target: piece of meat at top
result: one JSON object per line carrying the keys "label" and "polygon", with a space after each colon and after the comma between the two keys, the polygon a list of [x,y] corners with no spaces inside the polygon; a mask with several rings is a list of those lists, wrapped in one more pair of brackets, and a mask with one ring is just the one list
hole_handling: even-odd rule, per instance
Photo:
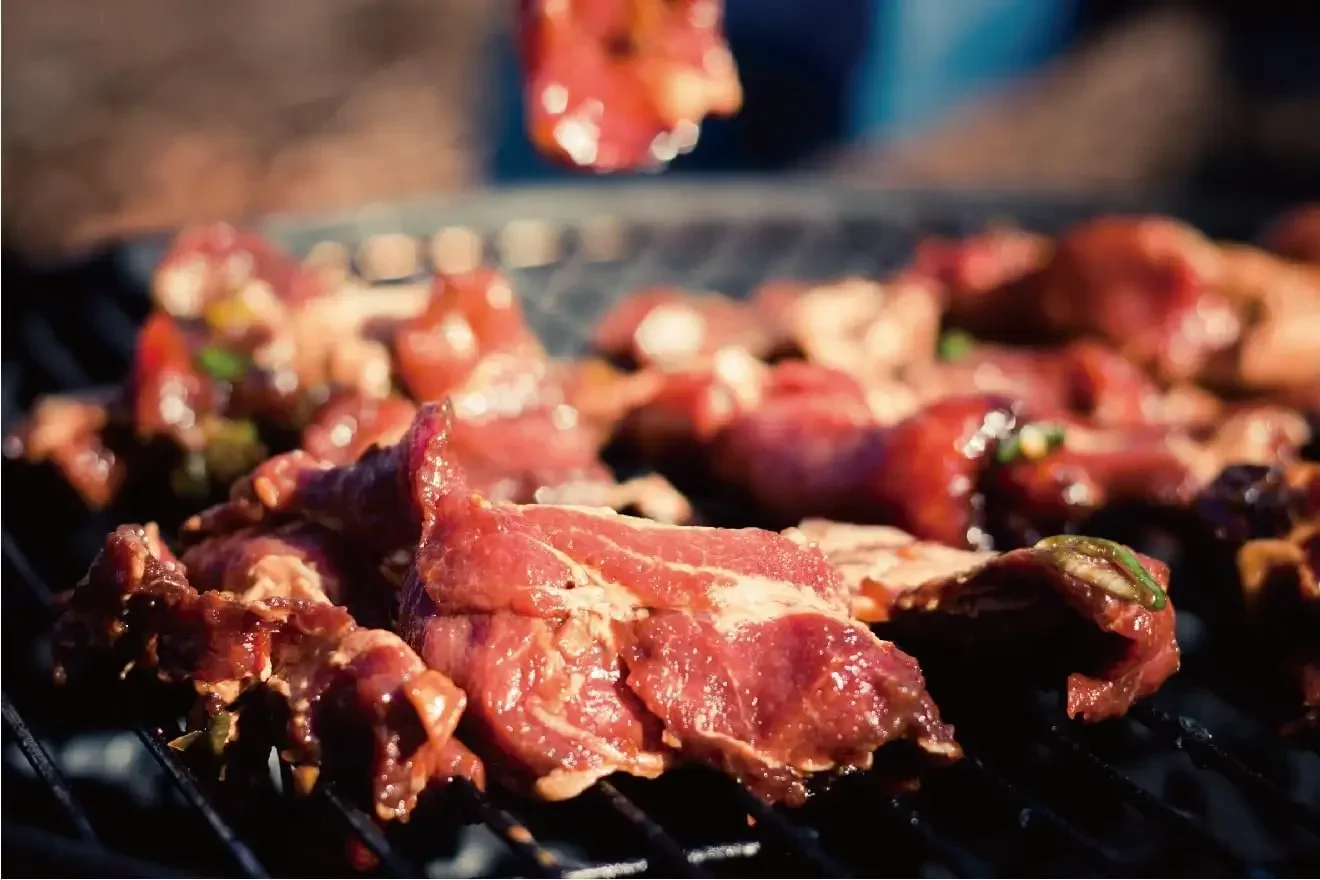
{"label": "piece of meat at top", "polygon": [[[769,800],[801,801],[810,774],[871,763],[871,752],[891,739],[910,738],[935,755],[956,754],[950,730],[940,722],[914,662],[850,618],[843,583],[821,556],[767,531],[665,526],[596,509],[491,503],[469,491],[459,468],[431,462],[428,471],[447,475],[443,485],[424,476],[422,518],[426,524],[403,604],[401,629],[432,666],[451,675],[470,693],[469,717],[489,761],[547,798],[567,797],[616,769],[650,777],[662,771],[676,753],[723,768]],[[449,439],[443,409],[427,406],[410,434],[412,448],[444,459]]]}
{"label": "piece of meat at top", "polygon": [[1076,658],[1094,671],[1073,673],[1068,676],[1066,705],[1069,716],[1095,721],[1124,714],[1135,701],[1155,692],[1180,666],[1173,608],[1167,597],[1168,568],[1161,563],[1108,541],[1077,536],[1050,537],[1036,546],[1000,554],[961,550],[917,539],[898,529],[810,520],[785,533],[797,541],[819,548],[842,572],[851,591],[853,612],[863,621],[884,623],[895,632],[929,623],[929,617],[941,615],[966,618],[986,632],[1022,632],[1012,621],[1046,605],[1053,611],[1045,626],[1058,629],[1060,611],[1121,640],[1122,647],[1112,659],[1106,645],[1077,641],[1097,649],[1097,656]]}
{"label": "piece of meat at top", "polygon": [[742,94],[734,62],[722,32],[723,3],[719,0],[521,0],[519,22],[529,134],[534,144],[549,157],[573,165],[605,172],[655,167],[694,147],[702,120],[709,114],[730,115],[741,106]]}
{"label": "piece of meat at top", "polygon": [[[462,767],[463,752],[450,744],[465,702],[463,693],[441,674],[429,669],[393,632],[359,628],[345,610],[320,599],[277,596],[259,599],[222,592],[198,592],[189,581],[182,564],[155,555],[149,531],[125,525],[109,535],[87,575],[66,599],[53,639],[59,670],[108,656],[123,666],[153,671],[160,680],[192,684],[208,716],[238,713],[238,722],[211,728],[212,745],[219,750],[243,730],[243,711],[235,705],[242,695],[261,684],[285,700],[287,721],[276,743],[294,764],[309,769],[367,766],[362,782],[382,819],[406,817],[421,790],[438,774]],[[371,736],[372,755],[361,755],[355,733],[362,729]]]}

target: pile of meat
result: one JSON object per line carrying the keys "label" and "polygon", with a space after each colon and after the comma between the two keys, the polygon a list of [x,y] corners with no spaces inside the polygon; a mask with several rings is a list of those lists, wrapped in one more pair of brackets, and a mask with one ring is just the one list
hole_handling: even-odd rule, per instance
{"label": "pile of meat", "polygon": [[[1320,266],[1208,239],[1171,219],[1102,217],[1051,239],[1012,229],[921,245],[912,264],[889,278],[767,284],[746,301],[665,288],[625,296],[597,325],[592,358],[554,359],[530,330],[511,284],[490,270],[434,278],[428,286],[369,289],[288,258],[260,239],[220,226],[184,234],[156,276],[154,312],[141,332],[130,379],[112,394],[44,399],[9,443],[11,453],[55,464],[92,505],[110,505],[124,484],[168,473],[176,490],[228,493],[164,542],[155,526],[123,526],[110,535],[85,579],[66,595],[54,642],[65,675],[97,666],[144,671],[197,692],[194,742],[222,751],[261,738],[278,747],[307,785],[326,772],[365,794],[383,818],[405,818],[428,784],[461,775],[561,800],[616,771],[650,778],[685,760],[716,766],[767,800],[796,804],[833,775],[870,766],[876,750],[894,743],[941,763],[961,753],[906,645],[950,653],[1011,633],[1018,645],[1065,644],[1067,714],[1092,722],[1121,715],[1179,668],[1166,565],[1091,531],[1114,509],[1175,521],[1209,522],[1235,548],[1254,621],[1301,687],[1311,725],[1317,714],[1316,477],[1302,456],[1320,387]],[[608,445],[655,471],[620,481],[601,456]]]}

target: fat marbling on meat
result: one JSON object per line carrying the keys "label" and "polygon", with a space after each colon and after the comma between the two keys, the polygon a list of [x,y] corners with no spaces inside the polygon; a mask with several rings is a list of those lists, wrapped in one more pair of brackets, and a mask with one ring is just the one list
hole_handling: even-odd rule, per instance
{"label": "fat marbling on meat", "polygon": [[872,752],[891,740],[910,739],[929,752],[946,758],[959,753],[950,729],[941,723],[915,662],[852,618],[841,576],[821,556],[770,532],[667,526],[597,508],[493,503],[472,491],[452,450],[454,419],[445,404],[427,404],[397,446],[369,451],[354,467],[332,468],[296,454],[274,460],[223,508],[200,516],[188,530],[194,536],[268,518],[299,515],[389,548],[415,546],[415,561],[404,589],[400,629],[428,663],[456,681],[470,696],[467,720],[484,759],[505,778],[549,798],[570,797],[611,771],[656,776],[681,757],[714,764],[769,800],[801,801],[812,774],[870,765]]}
{"label": "fat marbling on meat", "polygon": [[1078,536],[1054,536],[1032,547],[999,554],[958,549],[918,539],[895,528],[808,520],[785,534],[806,545],[818,547],[841,570],[851,591],[853,612],[860,620],[884,624],[896,633],[938,615],[982,621],[981,629],[1021,633],[1013,619],[1046,611],[1044,626],[1055,628],[1071,619],[1091,623],[1097,630],[1121,640],[1122,648],[1111,661],[1102,647],[1098,657],[1080,657],[1077,661],[1095,671],[1071,673],[1067,679],[1067,714],[1095,721],[1124,714],[1134,701],[1153,693],[1180,667],[1173,608],[1166,595],[1169,571],[1164,564],[1111,542]]}

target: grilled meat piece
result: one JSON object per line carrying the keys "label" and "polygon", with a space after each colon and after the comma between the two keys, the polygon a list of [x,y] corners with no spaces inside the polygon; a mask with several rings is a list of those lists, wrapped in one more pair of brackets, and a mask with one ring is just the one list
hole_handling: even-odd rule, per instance
{"label": "grilled meat piece", "polygon": [[1032,342],[1032,317],[1022,309],[1029,308],[1033,282],[1050,258],[1054,245],[1049,237],[1013,228],[998,228],[960,239],[933,237],[920,241],[903,277],[933,280],[942,290],[948,319],[953,325],[986,337],[1007,341]]}
{"label": "grilled meat piece", "polygon": [[819,556],[767,531],[666,526],[597,509],[493,503],[471,492],[450,453],[451,419],[443,407],[427,405],[402,445],[417,472],[412,498],[423,526],[414,566],[404,596],[400,628],[430,664],[467,686],[470,718],[489,763],[546,798],[568,798],[611,771],[655,777],[678,755],[720,766],[768,800],[802,801],[811,774],[871,764],[871,752],[892,739],[911,738],[932,754],[950,756],[958,751],[925,691],[916,663],[851,619],[840,575]]}
{"label": "grilled meat piece", "polygon": [[1285,466],[1229,467],[1202,493],[1197,508],[1219,537],[1236,548],[1236,565],[1250,628],[1259,641],[1263,655],[1287,669],[1297,680],[1305,712],[1295,727],[1320,729],[1320,586],[1320,464],[1305,462]]}
{"label": "grilled meat piece", "polygon": [[[927,616],[942,615],[964,618],[986,631],[1013,631],[1020,640],[1024,629],[1039,634],[1076,618],[1122,640],[1123,647],[1112,662],[1104,649],[1098,657],[1080,658],[1086,665],[1108,664],[1095,673],[1071,673],[1067,683],[1067,713],[1092,722],[1124,714],[1134,701],[1153,693],[1180,666],[1172,606],[1167,599],[1168,570],[1162,563],[1103,540],[1068,536],[1048,538],[1032,547],[1000,554],[962,550],[920,540],[898,529],[809,520],[785,533],[800,543],[818,548],[841,571],[852,593],[852,612],[863,621],[886,624],[893,633],[928,623]],[[1032,615],[1031,626],[1014,628],[1011,622]]]}
{"label": "grilled meat piece", "polygon": [[103,509],[117,496],[128,475],[127,463],[110,438],[112,408],[119,400],[117,389],[107,393],[54,395],[41,398],[16,430],[4,440],[4,453],[7,458],[24,460],[33,463],[49,461],[90,508]]}
{"label": "grilled meat piece", "polygon": [[437,772],[463,763],[462,747],[451,739],[465,704],[464,693],[440,673],[430,669],[392,632],[358,627],[346,610],[317,597],[271,596],[261,599],[224,592],[198,592],[189,582],[182,564],[155,555],[146,530],[124,525],[110,535],[84,580],[69,594],[54,637],[60,665],[91,652],[107,654],[126,667],[152,670],[161,681],[193,684],[208,715],[237,711],[241,727],[240,696],[260,685],[283,697],[288,719],[278,745],[295,765],[333,768],[360,762],[363,756],[347,754],[360,730],[369,732],[374,745],[369,776],[376,813],[383,819],[404,818]]}
{"label": "grilled meat piece", "polygon": [[726,347],[740,348],[757,357],[769,355],[779,344],[773,327],[752,303],[738,301],[713,293],[688,293],[674,288],[660,287],[631,292],[614,305],[597,323],[593,335],[594,348],[605,355],[644,367],[681,368]]}
{"label": "grilled meat piece", "polygon": [[707,115],[731,115],[741,107],[742,94],[734,62],[722,34],[722,0],[566,0],[521,0],[520,25],[529,136],[542,152],[559,161],[600,171],[616,171],[658,166],[696,144],[700,124]]}
{"label": "grilled meat piece", "polygon": [[1228,462],[1270,462],[1295,456],[1310,434],[1303,417],[1273,407],[1243,407],[1209,428],[1134,424],[1097,428],[1069,418],[1032,419],[1033,411],[1052,412],[1050,401],[991,394],[945,396],[923,405],[911,386],[901,382],[867,388],[841,373],[805,363],[785,362],[770,367],[733,357],[708,369],[672,375],[662,390],[627,423],[644,452],[679,448],[686,460],[703,462],[701,474],[747,495],[768,524],[783,526],[807,517],[894,525],[924,539],[956,546],[988,547],[988,526],[1028,542],[1072,528],[1104,505],[1121,503],[1184,507]]}

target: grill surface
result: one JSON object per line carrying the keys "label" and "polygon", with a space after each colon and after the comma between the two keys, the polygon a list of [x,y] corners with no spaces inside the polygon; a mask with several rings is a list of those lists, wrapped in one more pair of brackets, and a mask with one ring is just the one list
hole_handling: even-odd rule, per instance
{"label": "grill surface", "polygon": [[[1281,698],[1237,669],[1232,626],[1194,603],[1179,604],[1185,670],[1125,720],[1086,729],[1063,718],[1058,692],[1015,692],[987,672],[942,669],[940,659],[922,656],[936,698],[967,748],[968,760],[926,777],[919,792],[895,794],[872,775],[850,776],[797,812],[767,808],[722,776],[693,767],[652,782],[611,778],[569,804],[545,805],[457,784],[427,800],[410,823],[381,830],[341,792],[325,784],[310,798],[284,797],[282,769],[273,765],[270,779],[215,784],[206,768],[188,768],[164,742],[178,733],[178,707],[133,683],[54,690],[44,640],[52,595],[77,579],[114,520],[176,517],[167,505],[137,499],[106,515],[90,515],[49,474],[5,464],[3,505],[4,813],[5,869],[74,875],[338,875],[355,868],[379,875],[623,877],[637,875],[965,875],[1302,874],[1320,865],[1320,758],[1272,734]],[[672,283],[742,295],[764,277],[826,277],[894,268],[923,232],[960,233],[1003,217],[1049,231],[1095,211],[1140,207],[842,192],[810,184],[549,189],[371,210],[341,222],[270,221],[264,229],[297,253],[329,240],[356,254],[370,238],[403,233],[443,256],[454,242],[479,242],[482,257],[508,270],[540,335],[556,354],[580,352],[589,324],[615,296],[646,284]],[[4,399],[5,427],[37,394],[115,382],[126,370],[134,329],[147,311],[145,283],[164,239],[133,244],[74,268],[22,280],[30,296],[21,309],[6,308]],[[1261,226],[1265,212],[1162,205],[1221,237],[1247,237]]]}

